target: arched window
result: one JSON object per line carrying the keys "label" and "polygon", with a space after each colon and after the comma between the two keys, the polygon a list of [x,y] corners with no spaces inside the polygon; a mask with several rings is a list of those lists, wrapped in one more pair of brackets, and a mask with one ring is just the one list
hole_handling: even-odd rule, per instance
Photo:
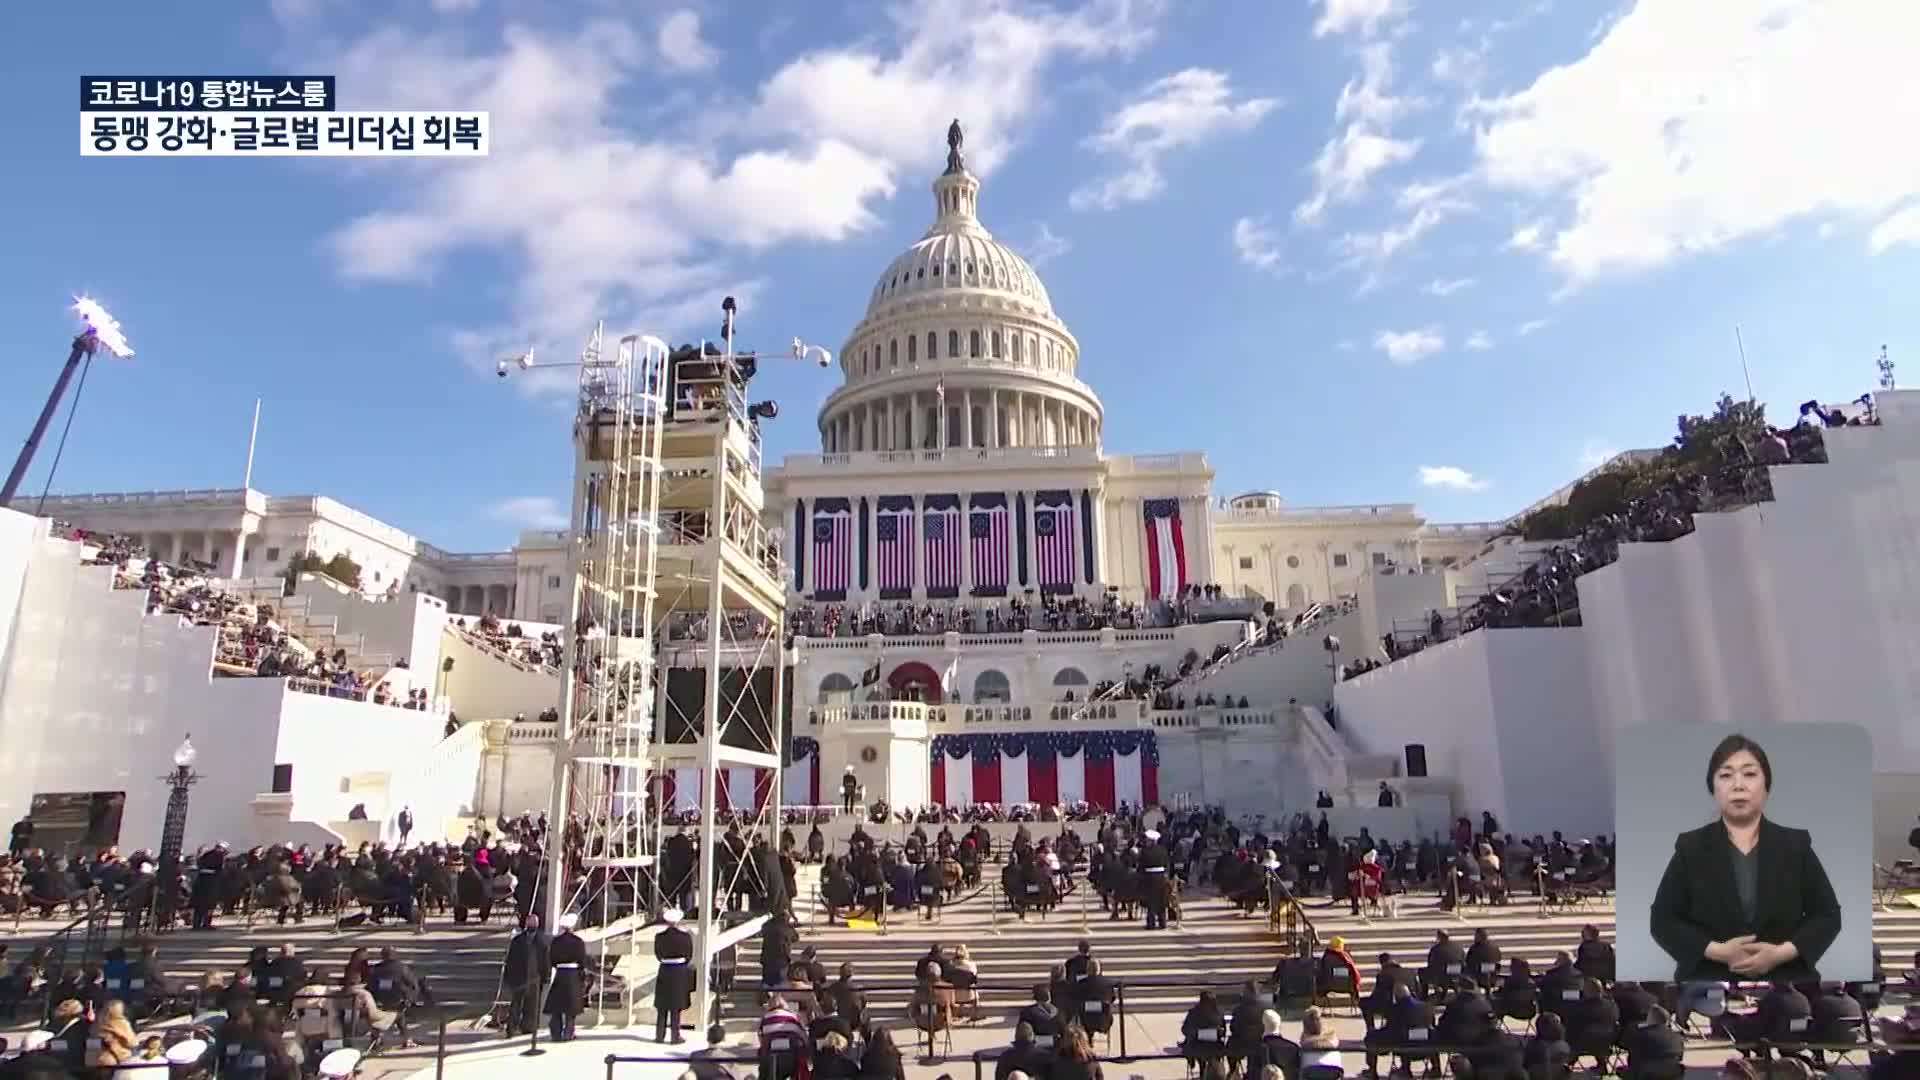
{"label": "arched window", "polygon": [[914,335],[910,335],[907,340],[907,357],[909,364],[917,362],[917,349],[918,337]]}
{"label": "arched window", "polygon": [[1088,677],[1077,667],[1068,666],[1059,670],[1053,678],[1053,686],[1058,687],[1078,687],[1088,685]]}
{"label": "arched window", "polygon": [[860,355],[860,374],[866,374],[869,369],[869,363],[868,348],[862,347]]}
{"label": "arched window", "polygon": [[957,358],[961,355],[960,344],[960,338],[958,330],[951,330],[948,332],[947,355],[951,358]]}
{"label": "arched window", "polygon": [[889,362],[889,367],[897,367],[899,362],[899,351],[897,339],[891,339],[888,346]]}
{"label": "arched window", "polygon": [[992,358],[997,359],[1003,359],[1003,340],[1002,333],[998,330],[993,330],[991,337]]}
{"label": "arched window", "polygon": [[936,360],[938,356],[937,342],[938,342],[937,334],[933,332],[929,332],[926,336],[926,358],[930,361]]}
{"label": "arched window", "polygon": [[831,673],[824,677],[818,686],[818,703],[822,705],[845,703],[854,690],[855,685],[849,676],[839,673]]}
{"label": "arched window", "polygon": [[1286,593],[1286,605],[1288,609],[1299,609],[1304,607],[1307,602],[1305,590],[1300,584],[1296,583],[1289,586]]}
{"label": "arched window", "polygon": [[1011,343],[1012,359],[1015,363],[1019,363],[1022,359],[1022,337],[1017,333],[1012,336]]}
{"label": "arched window", "polygon": [[982,356],[981,349],[982,345],[980,332],[977,330],[969,331],[969,356],[972,358],[978,358]]}
{"label": "arched window", "polygon": [[1011,699],[1010,684],[1006,675],[997,670],[990,669],[980,673],[975,680],[973,692],[973,701],[978,704],[1009,703]]}

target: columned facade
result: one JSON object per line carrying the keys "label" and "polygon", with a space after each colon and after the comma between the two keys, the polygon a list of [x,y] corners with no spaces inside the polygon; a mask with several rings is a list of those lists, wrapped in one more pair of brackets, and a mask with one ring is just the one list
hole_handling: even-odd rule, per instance
{"label": "columned facade", "polygon": [[956,152],[934,186],[936,219],[917,243],[888,266],[871,293],[868,312],[843,345],[838,359],[845,383],[825,404],[818,419],[823,451],[830,454],[958,449],[984,450],[1099,446],[1103,409],[1093,390],[1077,378],[1078,343],[1053,311],[1043,283],[1021,256],[995,239],[977,218],[979,183]]}

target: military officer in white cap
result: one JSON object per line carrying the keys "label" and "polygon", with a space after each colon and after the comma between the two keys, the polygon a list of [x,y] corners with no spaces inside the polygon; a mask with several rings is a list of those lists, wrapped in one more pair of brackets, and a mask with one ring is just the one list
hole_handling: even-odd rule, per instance
{"label": "military officer in white cap", "polygon": [[1146,930],[1166,929],[1170,897],[1171,884],[1168,878],[1169,857],[1167,851],[1160,843],[1160,833],[1152,828],[1142,834],[1147,843],[1140,852],[1138,865],[1141,876],[1142,901],[1146,911]]}
{"label": "military officer in white cap", "polygon": [[577,913],[562,914],[559,920],[560,933],[554,938],[549,948],[549,958],[552,968],[551,984],[546,1003],[551,1039],[556,1043],[570,1041],[574,1035],[575,1019],[583,1009],[584,985],[581,968],[588,958],[584,941],[574,932],[580,919]]}
{"label": "military officer in white cap", "polygon": [[694,953],[692,936],[680,926],[685,914],[679,908],[669,907],[661,914],[665,927],[656,934],[653,941],[654,954],[659,965],[655,987],[656,1042],[682,1044],[682,1012],[690,1006],[695,984],[695,973],[690,963]]}

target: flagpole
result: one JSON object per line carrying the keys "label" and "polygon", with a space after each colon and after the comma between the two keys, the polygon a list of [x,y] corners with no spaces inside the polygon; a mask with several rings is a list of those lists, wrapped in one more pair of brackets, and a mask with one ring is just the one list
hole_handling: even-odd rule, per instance
{"label": "flagpole", "polygon": [[261,399],[257,397],[254,406],[243,480],[243,492],[251,490],[251,478],[253,470],[261,404]]}

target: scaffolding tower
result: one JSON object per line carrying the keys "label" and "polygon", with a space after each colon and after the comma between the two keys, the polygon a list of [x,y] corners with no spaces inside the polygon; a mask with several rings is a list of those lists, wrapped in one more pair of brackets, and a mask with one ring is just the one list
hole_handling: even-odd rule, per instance
{"label": "scaffolding tower", "polygon": [[[551,917],[571,911],[600,929],[588,1003],[589,1021],[633,1024],[639,1003],[620,967],[663,904],[657,865],[676,792],[690,778],[698,785],[699,827],[693,892],[696,972],[692,1027],[701,1032],[711,1016],[712,957],[757,933],[767,916],[723,914],[745,878],[758,872],[757,859],[723,860],[716,848],[728,769],[756,769],[752,803],[730,800],[726,817],[746,839],[773,842],[779,828],[786,682],[783,659],[785,576],[778,538],[762,524],[761,437],[745,392],[758,358],[732,349],[731,304],[722,345],[669,351],[657,338],[624,337],[613,360],[603,360],[599,328],[582,356],[569,569],[574,599],[565,635],[565,675],[551,821],[558,837],[547,883]],[[570,822],[581,859],[565,859]]]}

